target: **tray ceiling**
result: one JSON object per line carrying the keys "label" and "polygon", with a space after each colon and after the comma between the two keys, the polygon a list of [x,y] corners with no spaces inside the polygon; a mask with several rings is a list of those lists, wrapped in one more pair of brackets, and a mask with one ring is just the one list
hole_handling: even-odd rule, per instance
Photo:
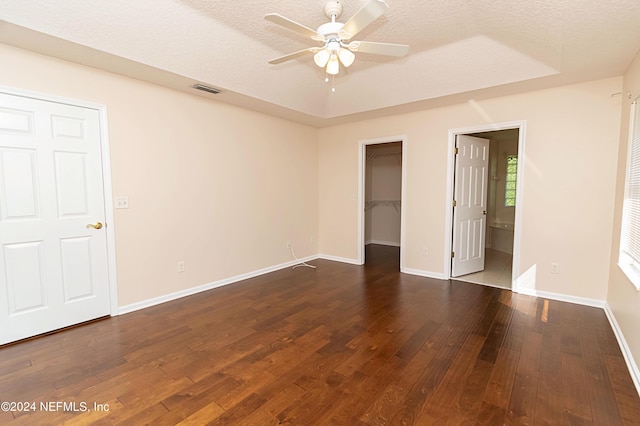
{"label": "tray ceiling", "polygon": [[[324,71],[316,66],[311,55],[278,65],[268,65],[267,60],[319,44],[264,20],[264,14],[276,12],[314,29],[327,21],[322,0],[232,1],[198,0],[64,0],[0,1],[0,42],[20,47],[186,91],[196,82],[211,85],[224,91],[219,96],[197,92],[203,96],[318,126],[467,99],[621,75],[640,48],[640,2],[633,0],[606,2],[590,0],[491,0],[387,0],[390,10],[354,39],[406,44],[411,46],[409,54],[401,59],[356,53],[355,63],[326,84]],[[344,0],[341,21],[347,21],[367,0]]]}

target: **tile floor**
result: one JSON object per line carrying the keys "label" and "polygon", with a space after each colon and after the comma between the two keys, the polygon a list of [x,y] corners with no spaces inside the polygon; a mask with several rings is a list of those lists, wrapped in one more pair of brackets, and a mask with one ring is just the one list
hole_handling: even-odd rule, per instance
{"label": "tile floor", "polygon": [[506,253],[489,248],[485,250],[485,270],[455,278],[456,280],[480,284],[509,289],[511,288],[512,274],[512,254]]}

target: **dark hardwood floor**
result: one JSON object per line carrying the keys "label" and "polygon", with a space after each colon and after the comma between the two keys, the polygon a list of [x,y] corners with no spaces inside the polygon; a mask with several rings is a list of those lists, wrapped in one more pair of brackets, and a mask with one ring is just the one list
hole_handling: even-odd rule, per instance
{"label": "dark hardwood floor", "polygon": [[640,425],[640,401],[603,310],[514,294],[504,290],[460,282],[433,280],[399,273],[398,248],[368,246],[366,267],[317,260],[317,269],[288,269],[125,315],[91,323],[0,349],[0,401],[32,404],[33,411],[0,412],[0,424],[137,424],[304,425],[443,425],[447,424],[490,425],[515,424],[544,425]]}

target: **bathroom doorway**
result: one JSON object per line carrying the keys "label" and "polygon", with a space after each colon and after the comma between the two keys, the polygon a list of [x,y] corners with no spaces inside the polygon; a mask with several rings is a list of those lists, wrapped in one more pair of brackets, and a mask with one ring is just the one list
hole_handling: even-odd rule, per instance
{"label": "bathroom doorway", "polygon": [[[474,189],[472,204],[477,204],[478,217],[467,220],[454,209],[464,209],[456,198],[460,198],[470,189],[459,187],[464,184],[468,186],[466,180],[471,169],[463,170],[463,153],[453,155],[451,223],[451,263],[449,267],[449,278],[496,287],[512,289],[515,275],[513,266],[518,250],[518,201],[521,197],[521,180],[522,174],[520,157],[523,151],[521,146],[523,126],[494,130],[479,129],[475,131],[459,132],[454,135],[456,147],[466,137],[473,142],[475,137],[481,143],[487,142],[488,150],[484,164],[480,164],[472,173],[477,176],[477,181],[470,182]],[[465,263],[472,264],[470,269]]]}

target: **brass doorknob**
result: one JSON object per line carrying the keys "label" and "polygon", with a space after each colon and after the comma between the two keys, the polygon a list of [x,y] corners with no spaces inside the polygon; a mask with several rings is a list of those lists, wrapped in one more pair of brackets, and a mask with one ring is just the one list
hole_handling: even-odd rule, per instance
{"label": "brass doorknob", "polygon": [[101,229],[103,226],[104,225],[100,222],[95,223],[97,224],[87,224],[87,228]]}

